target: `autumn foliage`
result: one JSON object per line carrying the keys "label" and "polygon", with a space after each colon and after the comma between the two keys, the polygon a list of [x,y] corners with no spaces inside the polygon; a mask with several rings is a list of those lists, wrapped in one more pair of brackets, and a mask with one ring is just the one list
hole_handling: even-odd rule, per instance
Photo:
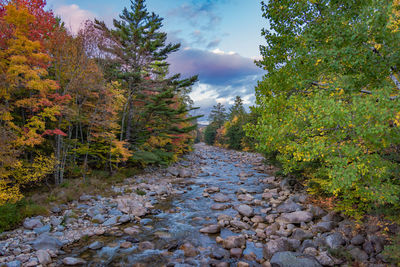
{"label": "autumn foliage", "polygon": [[[93,168],[107,170],[111,173],[123,166],[128,167],[135,164],[141,166],[151,163],[170,162],[176,160],[177,156],[189,150],[193,139],[190,131],[195,127],[188,113],[189,109],[185,100],[184,89],[190,87],[196,79],[180,80],[176,76],[167,79],[168,66],[165,62],[166,54],[158,58],[149,59],[134,72],[134,83],[128,72],[112,53],[124,53],[114,35],[106,28],[97,27],[89,21],[78,34],[71,34],[51,11],[45,10],[46,0],[0,0],[0,205],[20,200],[23,196],[23,189],[45,179],[47,183],[62,184],[65,177],[82,177],[86,179]],[[166,34],[157,32],[160,28],[149,25],[159,40],[154,40],[158,50],[150,51],[156,56],[165,46]],[[164,155],[153,162],[145,160],[141,155],[156,151]],[[149,14],[146,10],[138,20],[146,20]],[[167,53],[176,51],[179,46],[175,46],[171,49],[164,49]],[[145,49],[151,49],[147,45],[142,51],[144,56],[149,54]],[[141,9],[145,11],[144,5],[136,5]],[[107,45],[112,45],[113,51]]]}

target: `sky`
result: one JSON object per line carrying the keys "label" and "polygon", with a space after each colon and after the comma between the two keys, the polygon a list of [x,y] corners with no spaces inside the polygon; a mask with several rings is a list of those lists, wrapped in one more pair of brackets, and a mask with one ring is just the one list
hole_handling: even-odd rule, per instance
{"label": "sky", "polygon": [[[180,51],[170,55],[169,60],[171,74],[181,73],[184,78],[199,74],[199,81],[193,87],[190,97],[194,100],[195,106],[200,107],[196,114],[205,114],[199,122],[206,123],[209,112],[215,103],[222,103],[228,109],[237,95],[241,96],[244,101],[246,107],[253,105],[255,100],[254,91],[255,86],[265,73],[254,64],[254,60],[260,59],[259,46],[265,44],[261,34],[261,29],[267,27],[267,21],[262,16],[260,0],[146,0],[147,10],[153,12],[164,18],[162,31],[167,33],[169,42],[182,44]],[[77,32],[85,20],[96,18],[104,21],[111,26],[113,19],[118,17],[124,7],[130,7],[130,0],[47,0],[48,8],[52,9],[56,15],[60,16],[72,32]]]}

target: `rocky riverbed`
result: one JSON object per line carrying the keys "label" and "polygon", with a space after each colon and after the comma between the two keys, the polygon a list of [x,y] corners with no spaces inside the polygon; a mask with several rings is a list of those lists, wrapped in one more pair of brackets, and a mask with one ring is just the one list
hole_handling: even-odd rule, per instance
{"label": "rocky riverbed", "polygon": [[[54,206],[51,210],[51,216],[28,218],[20,228],[0,235],[0,266],[193,266],[303,266],[350,266],[356,262],[364,266],[386,266],[381,253],[386,241],[381,237],[379,225],[369,225],[367,229],[357,230],[354,222],[334,212],[328,212],[317,206],[309,204],[308,197],[297,185],[288,179],[279,180],[273,176],[274,168],[265,164],[261,155],[251,153],[231,151],[198,144],[194,152],[173,166],[126,179],[124,184],[113,187],[114,197],[83,195],[67,205]],[[398,228],[389,230],[395,232]]]}

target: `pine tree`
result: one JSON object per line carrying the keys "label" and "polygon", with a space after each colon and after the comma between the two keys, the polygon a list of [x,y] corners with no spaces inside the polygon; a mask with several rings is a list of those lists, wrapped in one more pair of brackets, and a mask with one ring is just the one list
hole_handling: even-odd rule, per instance
{"label": "pine tree", "polygon": [[229,112],[229,119],[232,120],[235,116],[240,117],[241,117],[246,113],[243,105],[243,101],[240,96],[236,96],[234,104],[230,107]]}
{"label": "pine tree", "polygon": [[218,128],[222,126],[226,120],[227,118],[226,110],[223,104],[219,103],[216,105],[214,105],[212,110],[211,111],[209,116],[210,124],[213,124],[217,126]]}

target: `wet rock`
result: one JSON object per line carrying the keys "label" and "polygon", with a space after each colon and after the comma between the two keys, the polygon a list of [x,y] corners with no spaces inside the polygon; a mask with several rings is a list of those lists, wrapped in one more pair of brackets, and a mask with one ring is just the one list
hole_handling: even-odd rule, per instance
{"label": "wet rock", "polygon": [[234,258],[240,258],[242,255],[243,254],[243,250],[240,248],[231,248],[230,251],[230,256]]}
{"label": "wet rock", "polygon": [[211,234],[215,234],[220,232],[220,226],[218,225],[210,225],[200,229],[200,232],[203,233]]}
{"label": "wet rock", "polygon": [[270,262],[272,266],[277,267],[322,267],[322,266],[314,257],[296,252],[285,251],[283,252],[278,252],[274,254]]}
{"label": "wet rock", "polygon": [[229,208],[231,206],[224,204],[216,203],[215,205],[214,203],[211,207],[211,209],[216,210],[224,210]]}
{"label": "wet rock", "polygon": [[92,243],[88,246],[89,249],[96,250],[101,249],[104,245],[104,243],[99,241],[96,241]]}
{"label": "wet rock", "polygon": [[245,204],[242,204],[235,207],[235,208],[239,213],[241,215],[247,217],[252,217],[254,214],[254,209],[251,207]]}
{"label": "wet rock", "polygon": [[207,188],[204,190],[204,192],[209,193],[215,193],[220,192],[220,188],[218,187],[213,187],[215,186]]}
{"label": "wet rock", "polygon": [[289,200],[282,204],[277,207],[276,210],[280,213],[288,213],[302,210],[303,207],[300,205],[296,203],[291,200]]}
{"label": "wet rock", "polygon": [[31,230],[35,228],[39,228],[44,226],[43,225],[42,222],[38,219],[32,218],[29,218],[25,219],[25,220],[23,224],[24,228]]}
{"label": "wet rock", "polygon": [[140,233],[140,230],[138,228],[134,227],[129,227],[124,229],[124,233],[128,234],[129,235],[136,235]]}
{"label": "wet rock", "polygon": [[359,234],[355,236],[351,239],[350,243],[351,241],[351,244],[358,246],[358,245],[362,245],[364,243],[365,239],[363,235]]}
{"label": "wet rock", "polygon": [[368,258],[368,254],[364,251],[357,247],[356,247],[352,249],[348,252],[352,255],[353,259],[357,261],[362,263],[367,261],[369,257]]}
{"label": "wet rock", "polygon": [[223,240],[223,244],[222,244],[225,249],[240,248],[245,247],[246,245],[246,240],[244,236],[240,235],[238,236],[230,236]]}
{"label": "wet rock", "polygon": [[331,248],[332,249],[336,249],[340,247],[345,244],[345,241],[341,233],[336,232],[336,233],[331,234],[328,236],[327,236],[325,241],[327,246]]}
{"label": "wet rock", "polygon": [[17,260],[13,260],[15,261],[8,262],[5,266],[8,267],[21,267],[21,262]]}
{"label": "wet rock", "polygon": [[216,220],[220,221],[222,220],[225,221],[231,221],[233,218],[231,216],[224,214],[220,214],[219,216],[218,214],[218,219]]}
{"label": "wet rock", "polygon": [[218,193],[216,194],[212,197],[214,201],[219,202],[227,202],[231,200],[231,198],[229,196],[222,193]]}
{"label": "wet rock", "polygon": [[68,257],[67,257],[63,259],[63,264],[67,265],[68,266],[82,265],[86,264],[86,261],[80,258]]}
{"label": "wet rock", "polygon": [[124,241],[126,242],[123,242],[120,244],[120,248],[125,249],[131,248],[132,247],[132,243],[127,241]]}
{"label": "wet rock", "polygon": [[210,257],[215,259],[220,260],[226,257],[226,258],[229,257],[229,252],[226,250],[219,247],[213,247],[211,252]]}
{"label": "wet rock", "polygon": [[114,216],[110,218],[105,221],[102,225],[107,226],[111,226],[117,224],[118,218],[117,216]]}
{"label": "wet rock", "polygon": [[250,225],[244,222],[236,220],[232,220],[231,222],[230,220],[230,225],[236,228],[241,229],[246,229],[246,230],[250,229]]}
{"label": "wet rock", "polygon": [[297,212],[287,213],[283,213],[279,219],[284,222],[289,223],[293,223],[298,224],[304,222],[310,222],[313,218],[313,214],[307,211],[295,211]]}
{"label": "wet rock", "polygon": [[39,263],[45,266],[50,263],[51,263],[52,259],[51,261],[51,257],[50,255],[47,251],[43,250],[40,250],[36,251],[36,256],[38,259]]}
{"label": "wet rock", "polygon": [[187,257],[194,257],[198,255],[198,250],[190,243],[184,243],[186,244],[182,245],[180,249],[184,251],[184,256]]}
{"label": "wet rock", "polygon": [[237,197],[239,201],[244,201],[249,202],[253,200],[255,198],[252,195],[248,194],[239,194]]}
{"label": "wet rock", "polygon": [[138,245],[139,250],[153,250],[155,247],[153,243],[149,241],[146,241],[139,243],[139,247]]}
{"label": "wet rock", "polygon": [[286,239],[282,238],[278,238],[280,239],[272,240],[271,240],[264,245],[263,250],[263,255],[266,260],[271,259],[271,258],[275,253],[280,252],[287,251],[291,249],[291,247],[289,243]]}
{"label": "wet rock", "polygon": [[249,267],[250,265],[248,263],[240,261],[240,262],[237,263],[237,267]]}
{"label": "wet rock", "polygon": [[56,238],[49,236],[51,235],[45,234],[43,234],[38,237],[38,238],[34,240],[32,246],[37,250],[44,250],[48,249],[53,250],[57,250],[61,248],[63,243]]}

